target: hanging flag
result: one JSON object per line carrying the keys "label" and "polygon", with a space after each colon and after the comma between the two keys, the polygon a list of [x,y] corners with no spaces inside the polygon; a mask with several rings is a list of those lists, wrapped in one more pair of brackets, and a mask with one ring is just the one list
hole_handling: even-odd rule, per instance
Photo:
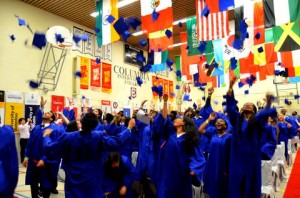
{"label": "hanging flag", "polygon": [[115,30],[113,26],[113,24],[116,22],[110,23],[107,20],[110,15],[116,19],[120,18],[118,16],[118,10],[117,6],[118,0],[98,0],[96,3],[96,11],[98,12],[98,16],[96,18],[96,27],[100,30],[97,34],[97,38],[98,46],[100,46],[108,44],[116,41],[120,39],[119,35]]}
{"label": "hanging flag", "polygon": [[282,52],[280,53],[281,59],[281,63],[283,67],[288,69],[288,75],[289,77],[300,76],[300,50],[296,50],[294,51]]}
{"label": "hanging flag", "polygon": [[[188,39],[188,56],[191,56],[201,54],[211,53],[213,52],[212,41],[200,41],[198,40],[197,25],[196,16],[194,16],[189,18],[188,18],[186,22],[186,26]],[[201,45],[205,45],[204,50],[199,50],[199,46]]]}
{"label": "hanging flag", "polygon": [[235,36],[236,35],[232,34],[231,35],[225,38],[224,37],[223,45],[224,43],[223,50],[223,59],[225,60],[229,60],[233,57],[235,57],[237,59],[248,57],[249,54],[251,50],[252,49],[248,48],[243,47],[243,48],[238,50],[233,47],[233,42],[235,38]]}
{"label": "hanging flag", "polygon": [[207,0],[206,3],[206,4],[210,11],[210,14],[218,12],[220,12],[232,9],[235,7],[234,0]]}
{"label": "hanging flag", "polygon": [[175,60],[176,70],[176,79],[177,81],[181,81],[181,56],[175,56]]}
{"label": "hanging flag", "polygon": [[[234,9],[235,21],[235,38],[240,40],[244,40],[243,47],[246,48],[251,48],[255,45],[261,44],[265,42],[265,34],[263,12],[263,5],[261,0],[257,1],[246,1],[243,6]],[[243,19],[248,24],[247,31],[248,36],[245,39],[245,35],[241,32],[242,30],[240,26],[240,24]]]}
{"label": "hanging flag", "polygon": [[152,50],[156,52],[163,51],[167,50],[172,44],[173,46],[173,37],[168,37],[165,32],[168,30],[173,31],[173,28],[171,27],[166,29],[165,29],[154,32],[148,34],[149,42],[149,51],[153,51]]}
{"label": "hanging flag", "polygon": [[213,76],[208,76],[207,73],[206,64],[207,64],[205,56],[203,56],[203,58],[199,61],[198,65],[199,77],[198,82],[202,84],[207,83],[212,83],[212,87],[217,87],[217,77]]}
{"label": "hanging flag", "polygon": [[205,1],[201,0],[196,0],[196,11],[198,34],[198,38],[200,41],[215,40],[223,38],[229,35],[229,26],[228,11],[226,11],[215,13],[210,14],[206,17],[201,15],[203,9],[204,9],[205,5]]}
{"label": "hanging flag", "polygon": [[275,47],[275,51],[280,52],[291,51],[295,50],[300,49],[300,24],[299,26],[300,21],[298,21],[296,22],[290,23],[279,26],[277,26],[273,27],[273,31]]}
{"label": "hanging flag", "polygon": [[151,67],[150,72],[165,71],[166,69],[166,63],[168,59],[168,51],[165,51],[161,52],[150,52],[153,53],[154,58],[153,59],[153,63],[149,62],[150,65],[151,63]]}
{"label": "hanging flag", "polygon": [[263,1],[264,13],[264,23],[266,28],[270,27],[277,26],[288,23],[293,22],[300,20],[300,0],[265,0]]}
{"label": "hanging flag", "polygon": [[[172,1],[170,0],[159,1],[149,0],[142,0],[144,1],[140,1],[141,5],[141,13],[142,29],[143,31],[147,31],[149,33],[156,32],[173,26],[173,20]],[[154,17],[153,15],[157,14],[158,12],[158,18]]]}

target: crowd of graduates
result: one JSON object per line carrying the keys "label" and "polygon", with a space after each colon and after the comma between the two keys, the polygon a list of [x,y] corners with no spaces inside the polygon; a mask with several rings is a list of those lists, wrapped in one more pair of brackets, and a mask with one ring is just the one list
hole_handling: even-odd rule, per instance
{"label": "crowd of graduates", "polygon": [[[65,173],[65,197],[130,197],[193,198],[193,187],[203,187],[203,191],[211,198],[239,198],[243,197],[254,198],[261,197],[261,160],[270,160],[274,154],[277,144],[284,142],[287,148],[288,139],[296,139],[300,125],[297,113],[293,111],[293,116],[285,116],[286,112],[283,108],[280,113],[271,105],[273,96],[266,94],[266,105],[258,111],[254,103],[246,103],[239,109],[232,88],[236,81],[235,77],[231,82],[226,97],[226,107],[223,112],[215,112],[211,106],[211,97],[214,91],[209,87],[205,105],[198,109],[189,108],[184,112],[168,111],[168,95],[163,95],[163,108],[160,112],[150,111],[148,115],[142,107],[130,117],[124,117],[122,111],[114,115],[108,113],[104,116],[99,108],[90,112],[86,110],[76,119],[73,109],[65,110],[60,114],[64,124],[56,124],[57,113],[52,111],[46,112],[42,111],[46,101],[41,100],[41,108],[37,114],[37,124],[32,130],[25,150],[23,165],[27,167],[25,184],[30,186],[32,197],[49,197],[57,186],[57,177],[60,167]],[[10,126],[2,126],[0,130],[0,197],[12,197],[18,178],[18,164],[16,148],[13,130]],[[139,119],[139,112],[143,112],[143,116],[149,118],[150,123],[145,122],[145,119]],[[286,159],[288,157],[286,147]]]}

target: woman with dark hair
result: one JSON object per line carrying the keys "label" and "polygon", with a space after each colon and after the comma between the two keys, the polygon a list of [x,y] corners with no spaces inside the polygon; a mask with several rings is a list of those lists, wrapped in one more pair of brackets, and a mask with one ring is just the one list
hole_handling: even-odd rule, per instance
{"label": "woman with dark hair", "polygon": [[[196,127],[192,119],[186,116],[176,118],[173,124],[167,114],[167,104],[168,96],[166,93],[163,97],[164,100],[163,115],[158,114],[154,122],[153,133],[163,133],[162,137],[163,139],[158,143],[161,143],[158,152],[157,191],[157,198],[172,198],[177,197],[192,198],[192,181],[198,184],[201,182],[205,164],[205,159],[200,149],[198,136]],[[163,123],[161,125],[157,122]]]}
{"label": "woman with dark hair", "polygon": [[261,151],[260,138],[266,124],[269,116],[276,116],[277,113],[275,108],[270,108],[271,104],[271,95],[267,95],[266,98],[267,103],[266,108],[257,114],[257,109],[253,103],[245,103],[240,113],[236,111],[237,102],[235,99],[232,87],[235,83],[237,79],[235,76],[230,82],[229,89],[226,96],[226,102],[228,114],[231,123],[233,127],[232,138],[232,144],[230,157],[229,182],[229,198],[236,198],[244,197],[249,198],[256,198],[261,197]]}
{"label": "woman with dark hair", "polygon": [[94,129],[98,124],[98,119],[94,113],[86,113],[81,122],[82,124],[82,130],[80,131],[69,133],[65,133],[55,141],[51,141],[51,136],[52,130],[46,130],[44,133],[44,148],[46,156],[51,159],[61,155],[64,162],[64,169],[66,174],[65,185],[65,197],[103,197],[102,187],[103,175],[102,176],[103,162],[103,158],[106,154],[106,151],[110,148],[115,148],[121,145],[131,134],[131,129],[135,126],[135,122],[133,119],[129,121],[128,128],[120,133],[117,137],[108,136],[104,131],[95,131]]}
{"label": "woman with dark hair", "polygon": [[[208,132],[212,136],[210,144],[210,154],[209,154],[204,174],[204,192],[208,194],[210,198],[218,198],[220,197],[225,198],[229,198],[229,194],[228,190],[229,186],[229,171],[230,151],[231,147],[232,135],[227,133],[228,123],[224,119],[220,118],[216,119],[217,118],[217,114],[213,112],[205,122],[199,127],[199,132],[203,134]],[[215,127],[208,124],[213,121],[215,121]]]}

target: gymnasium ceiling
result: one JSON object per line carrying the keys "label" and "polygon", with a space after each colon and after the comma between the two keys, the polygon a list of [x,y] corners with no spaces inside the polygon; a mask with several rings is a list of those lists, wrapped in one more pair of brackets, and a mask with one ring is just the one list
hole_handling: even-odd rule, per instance
{"label": "gymnasium ceiling", "polygon": [[[59,16],[72,21],[81,25],[89,28],[94,29],[95,25],[95,18],[89,15],[96,10],[96,5],[95,0],[19,0],[25,3],[36,7]],[[174,21],[195,15],[196,11],[195,4],[195,0],[173,0],[173,13]],[[119,16],[128,17],[133,16],[140,17],[140,0],[119,9]],[[180,43],[180,33],[186,29],[185,25],[184,23],[182,27],[174,26],[173,31],[173,35],[174,43]],[[137,41],[147,36],[145,35],[141,35],[139,36],[130,36],[126,42],[138,48],[141,48]],[[175,47],[169,51],[169,56],[173,59],[175,54],[176,55],[180,54],[180,47]],[[232,20],[233,18],[233,13],[231,10],[229,13],[229,19]],[[145,47],[144,50],[148,50]]]}

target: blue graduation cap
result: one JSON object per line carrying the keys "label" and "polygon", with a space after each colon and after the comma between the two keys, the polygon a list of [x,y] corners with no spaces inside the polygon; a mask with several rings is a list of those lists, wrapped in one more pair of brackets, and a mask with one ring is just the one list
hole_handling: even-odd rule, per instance
{"label": "blue graduation cap", "polygon": [[12,35],[14,34],[10,35],[10,39],[13,41],[16,39],[14,35]]}
{"label": "blue graduation cap", "polygon": [[33,89],[35,89],[39,87],[40,83],[39,83],[35,81],[31,80],[29,82],[29,87]]}
{"label": "blue graduation cap", "polygon": [[179,27],[182,27],[183,26],[181,20],[178,24]]}
{"label": "blue graduation cap", "polygon": [[232,44],[234,49],[235,49],[239,50],[243,48],[243,40],[238,39],[234,39],[234,40]]}
{"label": "blue graduation cap", "polygon": [[173,34],[172,31],[171,32],[168,28],[165,32],[166,36],[169,38],[171,38]]}
{"label": "blue graduation cap", "polygon": [[127,41],[128,37],[132,36],[131,35],[131,33],[127,30],[123,33],[122,34],[122,39],[125,41]]}
{"label": "blue graduation cap", "polygon": [[180,77],[181,75],[181,71],[179,70],[176,71],[176,76]]}
{"label": "blue graduation cap", "polygon": [[196,103],[193,103],[193,108],[196,109],[197,109],[197,107]]}
{"label": "blue graduation cap", "polygon": [[83,100],[86,98],[83,94],[81,98]]}
{"label": "blue graduation cap", "polygon": [[81,39],[81,37],[76,35],[73,35],[73,40],[77,45],[78,43]]}
{"label": "blue graduation cap", "polygon": [[122,35],[124,32],[129,30],[129,26],[128,25],[123,17],[121,17],[114,23],[113,27],[114,25],[114,28],[119,35]]}
{"label": "blue graduation cap", "polygon": [[151,68],[152,67],[150,63],[149,65],[147,62],[147,64],[141,67],[140,70],[140,71],[145,73],[149,71]]}
{"label": "blue graduation cap", "polygon": [[100,31],[101,30],[97,27],[94,27],[94,29],[95,33],[99,33]]}
{"label": "blue graduation cap", "polygon": [[245,85],[244,84],[241,80],[238,84],[238,87],[241,88]]}
{"label": "blue graduation cap", "polygon": [[141,22],[139,18],[137,17],[128,17],[126,21],[129,25],[130,26],[135,30],[137,30],[137,29],[141,24]]}
{"label": "blue graduation cap", "polygon": [[139,40],[139,44],[143,47],[145,47],[148,43],[147,39],[145,38],[141,38],[143,39]]}
{"label": "blue graduation cap", "polygon": [[264,47],[260,47],[257,49],[259,53],[262,53],[264,51],[263,48]]}
{"label": "blue graduation cap", "polygon": [[82,41],[87,41],[88,39],[88,35],[86,34],[82,34],[81,37]]}
{"label": "blue graduation cap", "polygon": [[137,84],[140,86],[143,84],[143,79],[142,81],[141,77],[137,76],[139,77],[136,77]]}
{"label": "blue graduation cap", "polygon": [[77,77],[81,78],[82,77],[82,73],[80,71],[76,71],[75,73],[75,77]]}
{"label": "blue graduation cap", "polygon": [[258,31],[255,36],[256,39],[259,39],[260,37],[260,33]]}
{"label": "blue graduation cap", "polygon": [[237,68],[237,59],[236,61],[235,57],[232,57],[230,60],[230,69],[233,70]]}
{"label": "blue graduation cap", "polygon": [[172,66],[174,62],[172,60],[168,59],[166,62],[166,63],[170,68]]}
{"label": "blue graduation cap", "polygon": [[201,54],[202,53],[203,53],[206,47],[206,43],[207,45],[206,41],[201,41],[198,47],[197,48]]}
{"label": "blue graduation cap", "polygon": [[61,34],[55,34],[56,40],[56,42],[61,43],[65,42],[64,41],[64,39]]}
{"label": "blue graduation cap", "polygon": [[25,26],[26,24],[25,20],[24,20],[20,18],[18,18],[18,22],[19,26]]}
{"label": "blue graduation cap", "polygon": [[159,85],[157,86],[159,98],[160,97],[163,95],[163,86],[161,85]]}
{"label": "blue graduation cap", "polygon": [[110,24],[114,22],[115,18],[114,16],[110,15],[107,17],[107,20]]}
{"label": "blue graduation cap", "polygon": [[244,94],[248,95],[249,94],[249,90],[245,90],[244,93]]}
{"label": "blue graduation cap", "polygon": [[248,24],[247,24],[245,19],[242,19],[239,26],[239,29],[242,33],[246,33],[247,32]]}
{"label": "blue graduation cap", "polygon": [[158,48],[158,52],[161,52],[162,50],[162,48]]}
{"label": "blue graduation cap", "polygon": [[208,6],[205,6],[201,13],[201,16],[209,17],[208,16],[210,12],[210,8],[209,10]]}
{"label": "blue graduation cap", "polygon": [[158,18],[160,14],[157,12],[156,12],[155,8],[152,13],[152,21],[155,22]]}
{"label": "blue graduation cap", "polygon": [[127,98],[130,100],[133,98],[130,96]]}
{"label": "blue graduation cap", "polygon": [[189,95],[187,94],[185,94],[183,98],[183,101],[189,101]]}
{"label": "blue graduation cap", "polygon": [[299,99],[300,97],[299,95],[294,95],[294,99]]}
{"label": "blue graduation cap", "polygon": [[143,55],[139,54],[137,56],[137,61],[139,62],[143,62],[141,63],[145,62],[145,57]]}
{"label": "blue graduation cap", "polygon": [[96,63],[99,64],[101,63],[101,60],[98,56],[96,59]]}
{"label": "blue graduation cap", "polygon": [[177,86],[175,87],[177,90],[181,88],[180,87],[179,85],[175,85]]}
{"label": "blue graduation cap", "polygon": [[33,40],[32,45],[37,47],[37,48],[41,49],[46,46],[46,42],[47,43],[45,34],[41,33],[35,33],[34,36]]}

